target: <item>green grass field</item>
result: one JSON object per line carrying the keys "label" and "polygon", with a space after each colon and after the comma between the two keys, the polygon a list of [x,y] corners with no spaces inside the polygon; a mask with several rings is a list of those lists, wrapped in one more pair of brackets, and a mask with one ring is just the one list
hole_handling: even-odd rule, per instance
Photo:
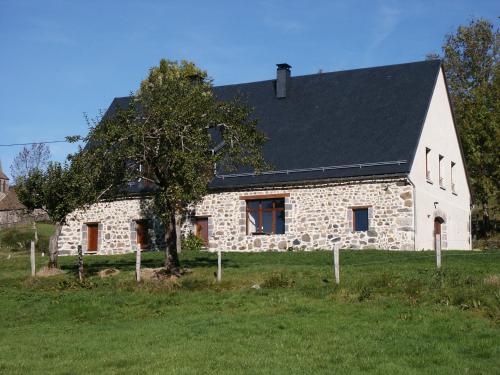
{"label": "green grass field", "polygon": [[[82,285],[76,281],[76,257],[60,257],[61,268],[68,272],[64,275],[32,279],[29,275],[29,258],[25,252],[0,250],[0,374],[124,374],[154,373],[191,374],[304,374],[308,373],[347,374],[365,373],[388,374],[500,374],[500,252],[444,252],[442,272],[435,272],[433,253],[369,251],[341,251],[341,286],[332,283],[331,252],[239,254],[223,254],[223,282],[215,283],[216,254],[193,252],[181,254],[182,264],[192,272],[175,281],[150,281],[136,285],[134,278],[134,255],[105,257],[91,256],[85,258],[88,277]],[[162,253],[145,253],[144,267],[161,267]],[[116,277],[98,278],[97,271],[113,266],[121,271]],[[37,258],[38,265],[46,262],[46,258]]]}

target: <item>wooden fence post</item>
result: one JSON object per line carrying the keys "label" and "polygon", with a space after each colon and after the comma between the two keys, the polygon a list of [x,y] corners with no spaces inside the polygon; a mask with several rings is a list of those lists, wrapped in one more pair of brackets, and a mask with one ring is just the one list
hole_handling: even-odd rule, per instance
{"label": "wooden fence post", "polygon": [[31,271],[31,275],[32,277],[36,276],[36,272],[35,255],[35,242],[33,241],[31,241],[30,255]]}
{"label": "wooden fence post", "polygon": [[217,282],[219,282],[221,281],[222,273],[221,251],[219,249],[218,252],[218,261],[217,278]]}
{"label": "wooden fence post", "polygon": [[334,245],[333,250],[333,259],[334,271],[335,281],[337,285],[340,283],[339,261],[339,247],[338,245]]}
{"label": "wooden fence post", "polygon": [[78,245],[78,271],[79,281],[82,282],[83,280],[84,275],[83,258],[82,246],[80,245]]}
{"label": "wooden fence post", "polygon": [[441,267],[441,236],[440,234],[436,234],[435,236],[436,250],[436,264],[438,271]]}
{"label": "wooden fence post", "polygon": [[135,269],[136,277],[136,281],[139,283],[141,279],[141,250],[138,245],[138,247],[136,251],[136,271]]}

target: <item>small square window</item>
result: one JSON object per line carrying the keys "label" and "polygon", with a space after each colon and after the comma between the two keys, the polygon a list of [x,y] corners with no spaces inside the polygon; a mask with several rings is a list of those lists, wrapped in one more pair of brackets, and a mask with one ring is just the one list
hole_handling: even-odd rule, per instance
{"label": "small square window", "polygon": [[368,231],[369,226],[368,209],[369,208],[357,208],[353,209],[353,230],[356,231]]}

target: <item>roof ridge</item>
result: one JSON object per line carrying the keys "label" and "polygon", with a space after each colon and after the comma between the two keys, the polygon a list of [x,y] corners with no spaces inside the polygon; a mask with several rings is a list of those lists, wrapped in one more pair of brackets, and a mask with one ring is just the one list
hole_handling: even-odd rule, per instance
{"label": "roof ridge", "polygon": [[[425,64],[425,63],[429,64],[433,63],[434,64],[438,63],[441,64],[441,59],[435,59],[433,60],[421,60],[403,63],[382,65],[367,67],[348,69],[317,73],[313,73],[293,76],[289,77],[292,79],[303,78],[315,76],[320,76],[351,72],[359,71],[363,70],[367,71],[372,70],[376,70],[385,68],[402,66],[409,65]],[[212,87],[217,88],[228,87],[232,86],[247,85],[268,82],[272,82],[276,80],[274,77],[273,79],[269,79],[254,81],[238,83],[234,83],[221,85],[215,85]]]}
{"label": "roof ridge", "polygon": [[[348,69],[317,73],[313,73],[294,76],[293,75],[289,78],[293,79],[309,77],[316,76],[321,76],[334,74],[341,73],[353,72],[357,71],[366,70],[366,71],[392,67],[421,64],[429,63],[437,63],[441,64],[441,59],[435,59],[433,60],[420,60],[409,62],[403,63],[382,65],[367,67]],[[236,83],[225,84],[221,85],[214,85],[213,88],[224,88],[234,86],[248,85],[269,82],[274,82],[275,78],[269,79],[253,81]],[[119,96],[114,98],[113,100],[118,99],[118,100],[132,97],[129,95],[126,96]]]}

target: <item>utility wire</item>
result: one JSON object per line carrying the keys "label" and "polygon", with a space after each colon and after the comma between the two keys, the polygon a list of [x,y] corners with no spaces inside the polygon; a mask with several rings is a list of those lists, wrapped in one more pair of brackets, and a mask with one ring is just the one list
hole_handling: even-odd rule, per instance
{"label": "utility wire", "polygon": [[8,147],[21,146],[37,144],[44,144],[63,143],[67,143],[70,141],[66,140],[54,140],[52,141],[46,141],[34,142],[20,143],[4,144],[0,144],[0,147]]}

